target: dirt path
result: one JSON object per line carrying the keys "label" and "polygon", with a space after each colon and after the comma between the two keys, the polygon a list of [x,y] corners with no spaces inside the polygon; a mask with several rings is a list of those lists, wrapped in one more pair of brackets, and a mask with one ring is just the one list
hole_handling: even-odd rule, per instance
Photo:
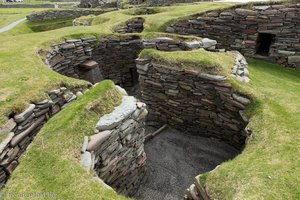
{"label": "dirt path", "polygon": [[3,27],[4,28],[0,28],[0,33],[5,32],[10,30],[16,26],[20,23],[26,20],[26,18],[24,18],[19,20],[18,20],[8,25]]}
{"label": "dirt path", "polygon": [[225,143],[212,138],[208,138],[186,134],[173,129],[168,129],[145,144],[145,150],[147,154],[147,163],[148,169],[147,174],[148,178],[146,182],[140,187],[136,196],[136,199],[141,200],[172,200],[183,199],[184,192],[193,182],[196,175],[212,170],[219,164],[238,155],[238,151],[229,145]]}

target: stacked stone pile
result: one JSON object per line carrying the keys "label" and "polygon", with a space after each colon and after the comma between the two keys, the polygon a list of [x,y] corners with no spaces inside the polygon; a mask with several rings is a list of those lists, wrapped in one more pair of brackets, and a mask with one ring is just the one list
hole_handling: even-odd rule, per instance
{"label": "stacked stone pile", "polygon": [[39,22],[52,20],[63,19],[69,19],[67,18],[74,19],[82,16],[93,15],[99,15],[108,11],[98,9],[84,9],[86,10],[80,9],[57,9],[53,10],[48,10],[39,12],[35,12],[25,17],[30,21],[33,22]]}
{"label": "stacked stone pile", "polygon": [[116,31],[116,32],[121,33],[138,33],[142,32],[144,28],[143,23],[144,23],[144,19],[141,17],[136,17],[131,19],[126,22],[125,26],[117,28]]}
{"label": "stacked stone pile", "polygon": [[81,164],[88,170],[95,170],[98,176],[106,183],[117,190],[120,194],[132,196],[143,180],[145,173],[145,169],[146,155],[144,151],[144,145],[145,133],[144,124],[145,118],[148,112],[144,103],[138,102],[134,97],[128,96],[123,96],[122,103],[111,113],[101,117],[96,126],[96,130],[95,134],[89,137],[85,137],[82,149]]}
{"label": "stacked stone pile", "polygon": [[40,102],[32,102],[24,112],[17,114],[7,122],[4,126],[0,131],[0,136],[6,135],[6,137],[0,144],[0,188],[3,187],[6,182],[12,173],[19,163],[20,158],[34,138],[37,133],[48,119],[58,112],[69,103],[77,98],[77,95],[82,95],[83,90],[78,90],[75,95],[74,93],[69,91],[64,87],[57,90],[53,90],[48,93],[51,100],[46,99]]}
{"label": "stacked stone pile", "polygon": [[188,20],[182,20],[173,24],[167,28],[167,32],[183,34],[190,34],[202,37],[208,37],[218,41],[217,47],[232,50],[236,50],[247,56],[254,56],[258,51],[260,41],[259,34],[271,34],[272,40],[269,52],[267,56],[271,59],[279,63],[292,67],[300,67],[300,34],[299,30],[300,22],[300,3],[281,3],[270,5],[267,3],[264,5],[260,4],[251,6],[249,5],[241,6],[226,10],[220,10],[212,11],[199,15],[195,16]]}
{"label": "stacked stone pile", "polygon": [[244,56],[237,51],[234,51],[235,55],[235,61],[234,59],[235,64],[232,69],[231,76],[235,77],[236,78],[241,82],[246,82],[247,84],[250,80],[249,77],[248,64]]}
{"label": "stacked stone pile", "polygon": [[158,125],[167,124],[177,129],[186,131],[211,137],[219,138],[239,149],[244,146],[248,134],[245,128],[248,122],[243,112],[250,101],[247,97],[236,92],[230,83],[226,82],[226,77],[221,75],[207,74],[192,70],[181,70],[172,66],[166,66],[160,65],[149,60],[137,59],[136,62],[139,75],[139,80],[142,98],[144,102],[148,105],[149,114],[147,123],[150,125]]}

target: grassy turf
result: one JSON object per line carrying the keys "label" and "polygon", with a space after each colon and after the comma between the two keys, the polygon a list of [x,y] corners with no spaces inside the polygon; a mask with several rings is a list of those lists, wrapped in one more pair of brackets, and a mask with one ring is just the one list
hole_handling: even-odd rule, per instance
{"label": "grassy turf", "polygon": [[300,71],[285,69],[280,66],[257,60],[250,60],[250,75],[251,81],[249,85],[242,85],[243,89],[249,91],[255,99],[256,105],[250,109],[252,117],[250,122],[249,127],[253,132],[253,136],[243,153],[233,160],[222,164],[218,169],[209,174],[206,178],[206,185],[209,191],[215,199],[234,199],[238,200],[245,199],[280,199],[284,200],[289,199],[300,199],[300,192],[299,188],[300,180],[299,174],[300,170],[300,162],[299,158],[300,152],[299,143],[300,145],[299,135],[300,125],[299,121],[300,117],[300,78]]}
{"label": "grassy turf", "polygon": [[45,9],[29,8],[1,8],[0,11],[0,28],[1,28],[13,22],[26,17],[26,16],[34,11],[41,11]]}
{"label": "grassy turf", "polygon": [[[93,178],[93,174],[85,171],[79,163],[80,151],[84,136],[93,134],[93,128],[99,118],[103,115],[112,111],[114,107],[120,104],[121,96],[115,87],[112,81],[103,81],[92,90],[88,92],[70,106],[67,107],[58,114],[49,120],[39,133],[34,142],[29,148],[21,163],[16,170],[13,176],[6,186],[1,197],[12,200],[19,198],[13,194],[22,194],[47,193],[51,192],[56,195],[54,199],[72,199],[76,200],[89,199],[109,199],[120,200],[125,198],[116,194],[113,190],[105,189],[97,180]],[[96,108],[90,106],[93,105],[98,105],[100,102],[101,108]]]}
{"label": "grassy turf", "polygon": [[[99,37],[113,33],[114,28],[123,23],[134,16],[127,14],[127,10],[122,10],[103,14],[95,18],[94,22],[94,26],[83,27],[67,27],[50,31],[26,34],[24,33],[19,35],[18,32],[27,31],[23,24],[7,32],[0,37],[0,60],[1,66],[0,81],[0,128],[6,120],[6,116],[13,111],[21,111],[32,98],[44,97],[46,91],[64,84],[69,86],[86,85],[87,82],[62,76],[54,72],[45,66],[36,52],[42,47],[49,47],[51,43],[56,43],[67,37],[79,37],[93,34]],[[158,13],[156,17],[160,18],[167,17],[163,20],[158,20],[152,15],[145,16],[146,20],[145,24],[148,28],[142,35],[146,37],[153,34],[150,30],[156,31],[168,20],[174,19],[181,15],[186,15],[211,9],[225,7],[232,4],[199,3],[199,4],[161,8],[165,12]],[[169,11],[170,16],[167,15]]]}
{"label": "grassy turf", "polygon": [[33,22],[27,21],[26,24],[33,32],[40,32],[45,31],[52,30],[69,26],[72,26],[72,23],[73,19],[67,18],[65,19],[51,20],[43,22]]}
{"label": "grassy turf", "polygon": [[202,50],[188,51],[165,52],[151,49],[145,49],[140,53],[140,57],[148,59],[152,59],[156,62],[183,69],[185,68],[199,70],[197,71],[215,74],[221,74],[228,75],[231,69],[234,64],[234,56],[232,52],[220,53],[210,52]]}
{"label": "grassy turf", "polygon": [[[251,94],[255,100],[250,113],[253,117],[249,126],[254,131],[254,135],[244,152],[232,161],[224,163],[221,167],[206,176],[206,183],[210,193],[217,199],[299,199],[300,192],[297,187],[300,183],[298,174],[300,165],[298,157],[300,152],[298,146],[300,142],[297,135],[299,131],[300,105],[299,101],[300,93],[300,87],[299,72],[285,69],[279,66],[260,61],[251,60],[250,65],[251,84],[240,84],[239,87]],[[88,103],[92,99],[97,99],[104,105],[110,108],[117,102],[118,98],[111,102],[97,98],[111,90],[112,84],[106,81],[51,119],[39,134],[26,155],[8,183],[6,193],[56,192],[60,199],[114,199],[123,198],[105,190],[91,178],[92,176],[84,171],[78,163],[79,151],[83,136],[92,133],[90,128],[94,126],[99,116],[109,110],[96,109],[98,114],[87,110],[92,106]],[[93,34],[99,37],[112,33],[115,27],[134,17],[126,11],[118,11],[101,15],[95,18],[93,22],[94,26],[86,27],[70,27],[38,33],[18,35],[18,31],[21,26],[15,29],[15,37],[7,34],[0,38],[0,71],[0,128],[8,113],[14,110],[20,112],[31,99],[44,97],[45,91],[63,84],[69,86],[86,85],[87,82],[61,76],[47,68],[36,53],[40,47],[45,47],[67,36],[78,37],[82,34],[88,35]],[[170,23],[179,17],[184,18],[192,14],[216,8],[221,8],[233,4],[201,3],[187,5],[167,7],[162,7],[159,13],[152,15],[143,15],[146,29],[141,35],[145,37],[149,37],[162,31]],[[184,55],[180,53],[171,56],[168,62],[184,59],[188,64],[198,62],[208,63],[205,57],[197,57]],[[213,57],[215,60],[213,65],[222,63],[222,59]],[[190,55],[199,56],[197,50]],[[148,54],[156,55],[154,50]],[[213,56],[209,54],[205,56]]]}

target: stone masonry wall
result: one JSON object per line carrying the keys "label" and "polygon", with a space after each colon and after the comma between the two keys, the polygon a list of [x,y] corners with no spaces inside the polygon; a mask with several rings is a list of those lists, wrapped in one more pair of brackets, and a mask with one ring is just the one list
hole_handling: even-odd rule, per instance
{"label": "stone masonry wall", "polygon": [[272,60],[290,67],[300,67],[300,1],[298,0],[293,3],[278,3],[270,5],[268,3],[262,4],[240,6],[225,10],[217,10],[194,16],[187,20],[178,21],[167,28],[167,32],[175,33],[196,35],[202,37],[208,37],[217,40],[219,48],[225,48],[229,50],[238,50],[243,54],[249,56],[254,56],[257,52],[260,42],[260,33],[272,34],[272,40],[269,52],[267,56]]}
{"label": "stone masonry wall", "polygon": [[118,193],[128,196],[133,195],[143,180],[145,173],[146,153],[145,155],[144,148],[145,133],[144,124],[145,118],[148,112],[144,103],[138,102],[133,96],[123,96],[122,103],[111,113],[101,117],[96,126],[96,133],[89,137],[85,137],[82,150],[81,163],[88,170],[95,170],[98,176],[108,185],[116,189]]}
{"label": "stone masonry wall", "polygon": [[79,9],[57,9],[53,10],[48,10],[39,12],[35,12],[25,17],[30,21],[33,22],[39,22],[51,20],[61,19],[72,18],[74,19],[83,16],[92,15],[99,15],[108,11],[103,10]]}
{"label": "stone masonry wall", "polygon": [[17,114],[7,122],[4,126],[0,131],[0,136],[6,135],[0,144],[0,188],[2,188],[7,181],[11,174],[15,169],[18,166],[20,158],[26,149],[33,140],[35,136],[46,122],[50,118],[57,113],[68,104],[82,94],[83,90],[79,89],[77,90],[76,95],[72,92],[68,91],[65,87],[59,88],[61,89],[51,91],[48,93],[51,100],[46,99],[46,100],[39,102],[32,102],[29,106],[23,113]]}
{"label": "stone masonry wall", "polygon": [[89,38],[84,38],[76,40],[67,40],[63,43],[54,45],[52,47],[52,51],[48,53],[46,58],[46,62],[51,69],[61,74],[69,77],[85,79],[93,83],[100,82],[103,78],[100,73],[100,70],[97,63],[92,60],[92,51],[94,47],[93,43],[98,40],[94,37]]}
{"label": "stone masonry wall", "polygon": [[99,41],[99,45],[93,49],[92,53],[92,57],[99,65],[102,76],[106,79],[112,80],[117,84],[125,87],[128,86],[133,86],[134,83],[133,76],[135,69],[135,64],[134,60],[138,57],[138,55],[143,48],[142,41],[139,37],[135,36],[130,36],[123,38],[115,38],[103,39]]}
{"label": "stone masonry wall", "polygon": [[243,147],[248,134],[245,130],[248,120],[244,117],[243,112],[246,107],[250,102],[248,98],[241,94],[237,93],[231,84],[227,82],[225,76],[207,74],[192,70],[180,70],[175,67],[161,65],[151,61],[142,59],[136,59],[142,99],[148,105],[149,114],[147,123],[150,125],[151,121],[158,125],[167,124],[177,129],[197,134],[222,139],[240,150]]}
{"label": "stone masonry wall", "polygon": [[[142,49],[147,49],[151,48],[164,51],[178,51],[183,50],[206,49],[212,51],[220,51],[215,49],[217,42],[206,38],[202,39],[196,37],[194,41],[183,42],[185,41],[176,41],[168,37],[162,37],[146,40],[141,39],[139,36],[132,35],[130,36],[104,38],[99,41],[95,38],[84,38],[76,40],[67,40],[60,44],[53,45],[51,50],[46,57],[46,64],[53,70],[61,74],[71,77],[84,79],[94,83],[101,81],[103,79],[110,79],[122,86],[134,86],[137,76],[135,61]],[[91,67],[91,62],[93,63]]]}

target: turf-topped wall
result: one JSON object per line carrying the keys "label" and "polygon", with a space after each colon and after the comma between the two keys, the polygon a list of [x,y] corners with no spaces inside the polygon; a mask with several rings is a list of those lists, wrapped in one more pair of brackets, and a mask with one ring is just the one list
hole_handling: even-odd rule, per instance
{"label": "turf-topped wall", "polygon": [[193,50],[202,48],[215,51],[216,42],[212,40],[196,38],[192,41],[176,41],[173,39],[166,37],[160,37],[153,39],[145,40],[140,38],[139,36],[131,35],[132,36],[112,37],[106,38],[99,41],[95,38],[84,38],[76,40],[67,40],[60,44],[52,45],[52,51],[47,54],[46,62],[50,68],[59,73],[70,77],[84,79],[94,83],[98,82],[104,79],[111,79],[117,84],[123,86],[132,86],[136,83],[138,75],[136,71],[135,60],[143,49],[148,49],[150,48],[165,51]]}
{"label": "turf-topped wall", "polygon": [[0,131],[0,135],[2,139],[0,146],[0,188],[4,186],[11,174],[17,166],[19,162],[21,156],[26,150],[26,149],[33,140],[35,136],[47,121],[51,117],[57,113],[69,103],[77,98],[77,96],[82,95],[83,90],[79,89],[77,90],[76,95],[72,92],[67,90],[67,88],[63,87],[59,89],[51,91],[48,93],[51,100],[46,99],[42,101],[38,102],[32,102],[26,110],[19,114],[14,115],[4,126]]}
{"label": "turf-topped wall", "polygon": [[92,15],[99,15],[108,11],[98,9],[93,10],[83,9],[57,9],[53,10],[48,10],[39,12],[35,12],[25,17],[30,21],[33,22],[40,22],[52,20],[63,19],[70,18],[74,19],[83,16]]}
{"label": "turf-topped wall", "polygon": [[143,180],[145,172],[146,155],[144,151],[144,145],[145,135],[144,122],[148,112],[144,103],[138,102],[134,97],[125,95],[122,99],[122,103],[111,113],[101,117],[96,126],[95,134],[89,137],[85,137],[82,149],[81,162],[84,167],[88,170],[95,170],[98,176],[106,183],[117,190],[118,193],[128,196],[133,195]]}
{"label": "turf-topped wall", "polygon": [[244,54],[249,56],[258,55],[266,56],[279,63],[292,67],[300,67],[300,34],[299,30],[300,22],[300,1],[293,1],[297,3],[278,3],[270,5],[268,3],[255,5],[247,5],[225,10],[217,10],[194,16],[187,20],[178,21],[167,28],[167,32],[186,34],[190,34],[214,39],[218,41],[218,47],[229,49],[237,50]]}
{"label": "turf-topped wall", "polygon": [[155,61],[144,59],[137,59],[137,67],[139,74],[139,80],[141,91],[142,99],[148,106],[149,114],[147,123],[153,122],[159,124],[168,124],[177,129],[207,136],[221,139],[239,149],[243,147],[248,136],[248,134],[245,128],[248,123],[248,121],[243,114],[243,112],[250,101],[247,97],[237,92],[229,82],[226,82],[226,77],[221,75],[216,75],[200,72],[196,70],[180,69],[171,65],[163,65]]}

